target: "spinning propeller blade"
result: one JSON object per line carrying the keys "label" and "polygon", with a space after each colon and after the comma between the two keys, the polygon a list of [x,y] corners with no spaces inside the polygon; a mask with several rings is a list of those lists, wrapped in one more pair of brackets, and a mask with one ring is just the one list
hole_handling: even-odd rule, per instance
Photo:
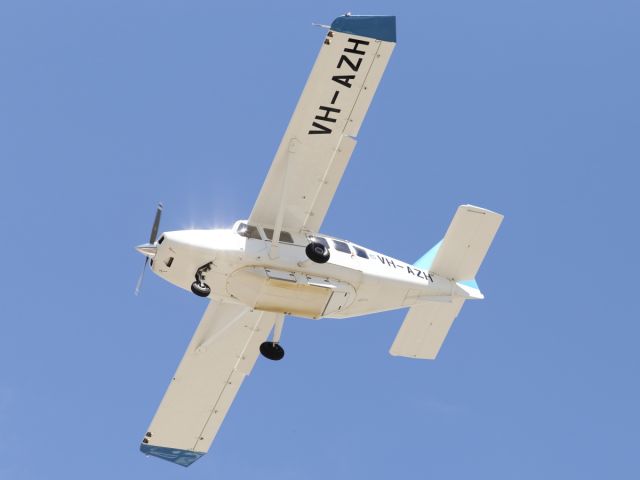
{"label": "spinning propeller blade", "polygon": [[149,243],[151,244],[155,243],[159,227],[159,225],[163,208],[163,207],[162,203],[158,203],[154,221],[151,232]]}
{"label": "spinning propeller blade", "polygon": [[[151,232],[148,246],[153,246],[155,243],[158,231],[163,208],[162,202],[158,204],[153,224]],[[136,297],[139,294],[143,280],[146,269],[149,262],[149,256],[146,256],[143,268],[136,285],[135,293]]]}
{"label": "spinning propeller blade", "polygon": [[143,281],[144,275],[148,262],[148,256],[145,260],[143,268],[137,282],[134,294],[138,296]]}

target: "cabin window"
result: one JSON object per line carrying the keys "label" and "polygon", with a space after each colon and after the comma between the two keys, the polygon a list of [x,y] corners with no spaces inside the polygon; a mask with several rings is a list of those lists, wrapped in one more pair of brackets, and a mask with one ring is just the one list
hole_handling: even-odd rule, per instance
{"label": "cabin window", "polygon": [[319,243],[329,249],[330,247],[326,239],[322,237],[309,237],[309,241]]}
{"label": "cabin window", "polygon": [[357,256],[362,257],[360,258],[368,259],[369,257],[366,251],[362,248],[354,245],[353,247],[355,251]]}
{"label": "cabin window", "polygon": [[344,242],[336,240],[333,240],[334,245],[336,250],[345,253],[351,254],[351,251],[348,244]]}
{"label": "cabin window", "polygon": [[260,233],[256,227],[242,223],[239,227],[237,231],[238,234],[244,237],[254,239],[261,239]]}
{"label": "cabin window", "polygon": [[[293,239],[290,233],[285,231],[281,231],[280,234],[280,242],[287,243],[293,243]],[[270,228],[263,228],[264,232],[266,236],[269,240],[273,239],[274,230]]]}

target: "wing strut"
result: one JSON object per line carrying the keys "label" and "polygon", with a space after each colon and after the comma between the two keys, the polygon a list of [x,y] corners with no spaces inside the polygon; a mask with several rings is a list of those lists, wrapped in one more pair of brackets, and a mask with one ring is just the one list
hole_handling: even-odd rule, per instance
{"label": "wing strut", "polygon": [[275,259],[279,257],[278,247],[284,219],[284,215],[286,207],[287,193],[287,189],[289,181],[290,164],[296,151],[296,146],[298,142],[297,138],[293,138],[289,141],[285,161],[285,173],[283,177],[282,184],[279,208],[277,213],[272,240],[269,256],[271,259]]}

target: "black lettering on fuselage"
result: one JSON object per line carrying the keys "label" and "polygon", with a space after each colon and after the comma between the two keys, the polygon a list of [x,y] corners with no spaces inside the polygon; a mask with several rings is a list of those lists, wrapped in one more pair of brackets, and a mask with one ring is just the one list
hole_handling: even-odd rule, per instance
{"label": "black lettering on fuselage", "polygon": [[[425,280],[429,282],[433,283],[433,278],[431,274],[420,269],[406,265],[407,274],[409,274]],[[381,262],[382,264],[395,269],[404,269],[405,265],[400,264],[389,258],[378,254],[377,257]]]}

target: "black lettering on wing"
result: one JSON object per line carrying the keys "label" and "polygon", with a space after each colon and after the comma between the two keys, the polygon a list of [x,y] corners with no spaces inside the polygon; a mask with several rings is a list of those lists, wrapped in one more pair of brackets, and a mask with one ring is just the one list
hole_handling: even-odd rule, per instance
{"label": "black lettering on wing", "polygon": [[359,69],[362,62],[362,58],[357,58],[357,62],[355,64],[350,60],[348,56],[343,54],[341,56],[337,65],[337,68],[341,68],[343,62],[347,64],[353,71],[357,72]]}
{"label": "black lettering on wing", "polygon": [[362,45],[369,45],[369,42],[367,41],[350,38],[349,37],[348,42],[352,43],[355,45],[351,48],[346,48],[342,51],[359,55],[365,55],[366,51],[362,50],[358,50],[359,46]]}
{"label": "black lettering on wing", "polygon": [[308,134],[329,134],[333,131],[331,129],[317,122],[313,122],[311,126],[317,129],[315,130],[310,130],[309,129]]}
{"label": "black lettering on wing", "polygon": [[349,82],[355,78],[355,75],[337,75],[332,77],[332,80],[348,88],[351,88],[352,84]]}
{"label": "black lettering on wing", "polygon": [[[328,106],[320,106],[318,110],[324,111],[324,115],[316,115],[314,120],[319,120],[325,122],[335,123],[338,119],[330,117],[332,113],[340,114],[341,109],[336,108]],[[332,129],[315,121],[314,121],[312,125],[317,130],[309,130],[307,134],[330,134],[332,131]]]}
{"label": "black lettering on wing", "polygon": [[316,115],[315,119],[317,120],[326,121],[333,123],[335,123],[338,119],[330,117],[331,113],[336,113],[340,114],[341,110],[337,108],[328,106],[320,106],[319,109],[320,110],[324,111],[324,115]]}

